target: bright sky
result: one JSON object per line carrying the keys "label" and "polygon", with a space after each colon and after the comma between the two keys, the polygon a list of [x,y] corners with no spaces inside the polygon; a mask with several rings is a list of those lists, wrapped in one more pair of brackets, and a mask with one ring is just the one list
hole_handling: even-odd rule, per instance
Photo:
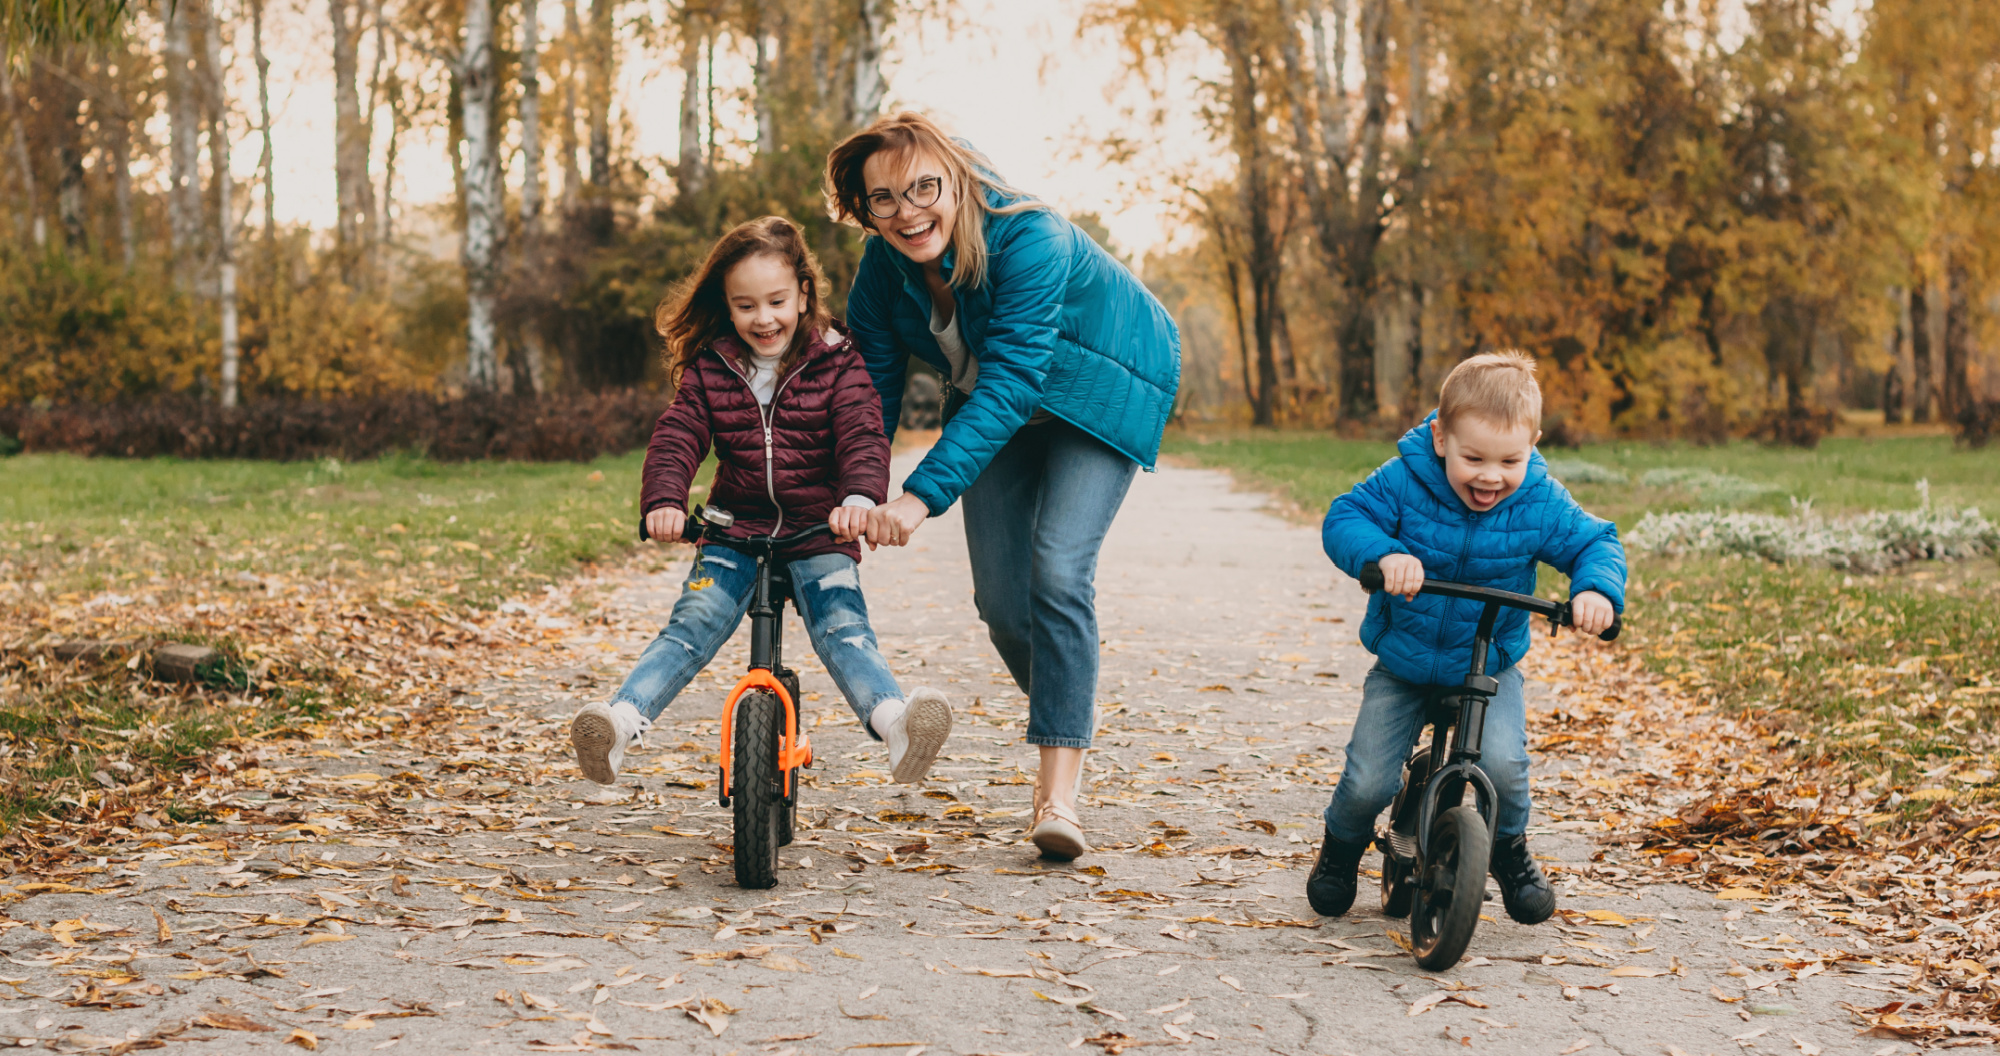
{"label": "bright sky", "polygon": [[[1008,180],[1069,210],[1100,212],[1123,249],[1141,253],[1170,235],[1172,207],[1135,172],[1103,165],[1088,142],[1121,124],[1121,106],[1144,100],[1122,76],[1115,46],[1108,39],[1079,40],[1076,25],[1085,0],[966,0],[960,27],[949,35],[938,25],[898,26],[886,66],[892,107],[905,105],[927,111],[989,153]],[[280,220],[330,227],[335,210],[333,120],[330,55],[324,46],[325,0],[298,0],[295,8],[273,3],[267,26],[267,48],[273,57],[272,103]],[[677,153],[680,76],[672,57],[634,53],[623,70],[622,101],[639,113],[636,154],[670,160]],[[410,205],[446,200],[451,194],[451,171],[437,131],[420,130],[406,136],[400,148],[398,200]],[[1193,128],[1192,106],[1182,106],[1185,126],[1139,170],[1157,173],[1161,164],[1188,163],[1207,148]],[[255,87],[247,21],[236,38],[235,105],[241,114],[254,114]],[[242,180],[254,178],[260,145],[253,131],[240,130],[232,167]],[[542,3],[545,41],[560,32],[561,5]],[[371,175],[380,180],[387,111],[379,119]],[[741,84],[748,80],[747,61],[733,71],[718,63],[718,78]],[[509,187],[519,187],[520,164],[513,156],[508,174]],[[725,126],[749,116],[722,109]],[[755,130],[737,127],[724,135],[752,136]]]}

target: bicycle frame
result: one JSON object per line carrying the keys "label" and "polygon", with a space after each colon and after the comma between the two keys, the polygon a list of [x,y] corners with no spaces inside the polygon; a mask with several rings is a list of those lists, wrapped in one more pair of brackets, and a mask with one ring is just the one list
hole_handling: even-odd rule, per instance
{"label": "bicycle frame", "polygon": [[[1487,705],[1498,689],[1498,679],[1486,673],[1495,625],[1502,607],[1518,608],[1549,618],[1552,629],[1570,625],[1570,604],[1495,588],[1426,579],[1420,593],[1483,602],[1483,607],[1476,627],[1470,669],[1460,687],[1437,698],[1440,704],[1455,700],[1458,708],[1448,730],[1443,727],[1447,716],[1431,713],[1424,722],[1431,727],[1430,754],[1432,769],[1417,805],[1416,843],[1420,860],[1430,857],[1429,836],[1442,801],[1460,801],[1467,784],[1474,788],[1475,808],[1491,829],[1496,820],[1497,796],[1490,778],[1479,766]],[[1378,565],[1371,561],[1361,569],[1360,586],[1371,595],[1383,588],[1383,578]],[[1607,642],[1617,638],[1623,626],[1616,618],[1611,627],[1599,636]],[[1435,764],[1441,739],[1446,743],[1443,766]]]}
{"label": "bicycle frame", "polygon": [[[795,771],[814,762],[810,739],[800,731],[797,701],[778,675],[782,670],[782,630],[784,606],[791,589],[789,575],[773,569],[774,551],[823,530],[823,526],[785,538],[717,539],[720,544],[755,557],[756,575],[752,603],[748,612],[751,622],[751,654],[749,668],[727,696],[722,711],[718,758],[720,783],[718,791],[719,806],[730,807],[734,776],[733,755],[734,718],[737,704],[746,693],[757,690],[770,690],[782,703],[785,719],[780,735],[778,766],[783,775],[782,795],[788,805],[796,801]],[[691,520],[683,537],[699,545],[706,534],[719,526]],[[784,589],[774,590],[774,581],[783,576]],[[701,518],[707,511],[698,505],[694,516]]]}

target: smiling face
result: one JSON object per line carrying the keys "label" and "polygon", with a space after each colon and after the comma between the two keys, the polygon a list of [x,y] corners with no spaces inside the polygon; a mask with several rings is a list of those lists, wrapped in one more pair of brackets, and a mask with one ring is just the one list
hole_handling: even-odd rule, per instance
{"label": "smiling face", "polygon": [[1525,478],[1532,452],[1541,433],[1528,425],[1502,426],[1473,414],[1460,414],[1447,429],[1440,422],[1433,427],[1434,451],[1443,459],[1449,483],[1462,502],[1475,513],[1491,510],[1517,490]]}
{"label": "smiling face", "polygon": [[726,273],[723,284],[731,321],[739,337],[754,354],[766,357],[780,356],[790,346],[802,314],[807,310],[807,291],[789,263],[781,257],[766,252],[742,259]]}
{"label": "smiling face", "polygon": [[[956,193],[945,167],[927,152],[918,150],[903,154],[883,149],[868,157],[862,169],[870,215],[862,219],[894,248],[918,264],[935,265],[949,246],[957,214]],[[937,200],[922,208],[908,200],[926,201],[931,186],[926,180],[936,180]],[[897,212],[891,217],[875,216],[874,212],[885,212],[892,202]]]}

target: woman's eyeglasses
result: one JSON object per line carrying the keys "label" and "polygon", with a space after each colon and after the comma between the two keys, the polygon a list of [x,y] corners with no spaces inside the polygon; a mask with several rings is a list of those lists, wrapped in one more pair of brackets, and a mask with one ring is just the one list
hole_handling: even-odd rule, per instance
{"label": "woman's eyeglasses", "polygon": [[942,180],[935,176],[927,176],[917,180],[898,195],[885,190],[878,190],[870,194],[866,200],[867,209],[872,216],[879,219],[894,218],[900,211],[899,198],[917,209],[927,208],[935,204],[941,196]]}

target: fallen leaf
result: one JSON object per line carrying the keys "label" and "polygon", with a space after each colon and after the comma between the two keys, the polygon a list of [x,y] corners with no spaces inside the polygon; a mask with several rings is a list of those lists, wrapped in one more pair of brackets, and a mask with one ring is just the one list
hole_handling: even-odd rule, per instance
{"label": "fallen leaf", "polygon": [[287,1043],[294,1044],[311,1051],[316,1051],[320,1042],[316,1035],[301,1028],[294,1028],[285,1040]]}
{"label": "fallen leaf", "polygon": [[226,1012],[208,1012],[194,1018],[195,1023],[219,1029],[248,1032],[269,1032],[277,1029],[236,1013]]}

